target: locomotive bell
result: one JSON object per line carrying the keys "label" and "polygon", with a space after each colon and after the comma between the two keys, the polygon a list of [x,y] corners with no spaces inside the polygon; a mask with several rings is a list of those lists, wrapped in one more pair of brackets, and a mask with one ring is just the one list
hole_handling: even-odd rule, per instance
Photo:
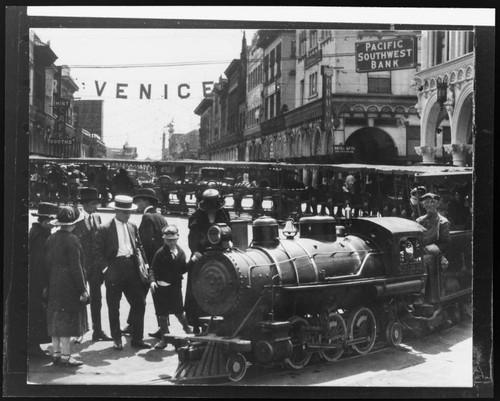
{"label": "locomotive bell", "polygon": [[270,217],[266,216],[262,216],[254,220],[252,229],[253,237],[253,244],[259,246],[276,246],[280,243],[279,236],[278,222],[274,219]]}
{"label": "locomotive bell", "polygon": [[296,236],[297,232],[296,228],[295,228],[293,219],[292,218],[288,218],[290,219],[287,219],[285,226],[283,230],[283,233],[287,239],[292,239]]}

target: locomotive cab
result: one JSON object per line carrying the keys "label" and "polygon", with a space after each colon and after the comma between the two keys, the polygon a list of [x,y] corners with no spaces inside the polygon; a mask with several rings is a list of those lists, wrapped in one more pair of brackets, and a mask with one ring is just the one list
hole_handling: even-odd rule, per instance
{"label": "locomotive cab", "polygon": [[385,217],[383,218],[357,218],[352,220],[352,224],[350,228],[350,234],[368,238],[376,244],[384,253],[385,261],[389,271],[387,272],[389,276],[400,277],[426,275],[425,267],[423,263],[421,243],[423,233],[426,229],[416,222],[401,218],[395,217]]}

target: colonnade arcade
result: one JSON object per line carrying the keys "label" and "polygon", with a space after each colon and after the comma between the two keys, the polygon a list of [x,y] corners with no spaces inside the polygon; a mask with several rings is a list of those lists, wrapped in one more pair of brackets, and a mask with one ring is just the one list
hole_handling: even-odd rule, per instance
{"label": "colonnade arcade", "polygon": [[[471,163],[473,123],[474,64],[473,52],[451,61],[435,66],[415,74],[415,85],[417,89],[418,102],[416,106],[421,118],[421,125],[420,146],[415,148],[416,152],[422,156],[423,162],[435,162],[437,157],[444,157],[443,151],[451,155],[453,160],[453,165],[464,166]],[[451,140],[446,141],[440,130],[443,125],[449,127]],[[438,99],[438,87],[442,88],[443,93],[442,97]]]}

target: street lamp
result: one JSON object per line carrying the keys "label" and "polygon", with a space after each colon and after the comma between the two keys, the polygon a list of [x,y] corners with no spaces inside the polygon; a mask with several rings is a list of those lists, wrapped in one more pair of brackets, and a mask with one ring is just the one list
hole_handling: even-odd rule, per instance
{"label": "street lamp", "polygon": [[444,82],[438,82],[437,85],[437,101],[439,104],[441,109],[443,109],[444,103],[446,102],[447,98],[447,84]]}

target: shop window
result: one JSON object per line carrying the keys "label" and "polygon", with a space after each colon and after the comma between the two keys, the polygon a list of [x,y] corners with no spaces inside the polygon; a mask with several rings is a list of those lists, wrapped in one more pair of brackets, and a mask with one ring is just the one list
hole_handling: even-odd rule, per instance
{"label": "shop window", "polygon": [[320,42],[322,42],[330,38],[331,38],[331,30],[321,30],[320,33]]}
{"label": "shop window", "polygon": [[274,81],[274,77],[275,57],[275,49],[273,49],[270,54],[270,66],[269,64],[270,70],[270,74],[269,79],[271,82]]}
{"label": "shop window", "polygon": [[299,57],[305,56],[306,50],[307,35],[305,30],[304,30],[299,33]]}
{"label": "shop window", "polygon": [[309,48],[311,49],[315,49],[313,48],[317,47],[318,41],[318,31],[316,30],[311,30],[310,33]]}
{"label": "shop window", "polygon": [[276,51],[276,76],[279,77],[281,73],[281,44],[280,42],[277,46]]}
{"label": "shop window", "polygon": [[315,95],[317,95],[317,72],[313,72],[315,73],[310,74],[309,79],[309,97],[311,97]]}
{"label": "shop window", "polygon": [[385,72],[380,72],[368,73],[368,93],[391,93],[391,74],[389,70]]}
{"label": "shop window", "polygon": [[267,83],[269,79],[268,73],[269,57],[267,54],[264,58],[264,82]]}

